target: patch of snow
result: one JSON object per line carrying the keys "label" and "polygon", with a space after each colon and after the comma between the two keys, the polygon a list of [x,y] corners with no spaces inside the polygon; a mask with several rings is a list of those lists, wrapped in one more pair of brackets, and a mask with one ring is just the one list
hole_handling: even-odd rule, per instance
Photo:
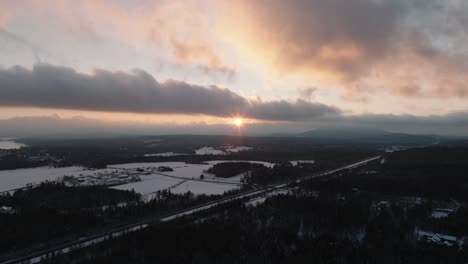
{"label": "patch of snow", "polygon": [[191,181],[190,180],[186,182],[181,184],[175,188],[171,189],[172,194],[173,193],[179,194],[186,193],[188,190],[196,195],[201,194],[206,194],[208,195],[213,194],[217,195],[218,194],[222,194],[227,191],[234,190],[232,189],[236,189],[239,187],[233,185],[213,183],[209,182]]}
{"label": "patch of snow", "polygon": [[220,163],[237,162],[247,162],[255,164],[261,164],[267,167],[271,168],[276,165],[276,164],[268,162],[258,161],[240,160],[213,160],[215,161],[210,161],[204,162],[212,165],[218,164]]}
{"label": "patch of snow", "polygon": [[245,205],[250,206],[254,206],[254,207],[265,202],[267,198],[279,195],[287,195],[291,193],[291,190],[276,190],[263,196],[257,197],[245,203]]}
{"label": "patch of snow", "polygon": [[114,169],[100,169],[96,170],[86,169],[82,167],[76,166],[72,166],[70,167],[56,168],[46,167],[28,168],[24,169],[10,170],[0,170],[0,192],[5,191],[11,190],[24,187],[28,185],[33,185],[38,184],[45,181],[53,181],[60,180],[64,175],[77,177],[80,176],[88,176],[95,175],[99,173],[109,173],[116,170]]}
{"label": "patch of snow", "polygon": [[183,153],[166,152],[162,153],[155,153],[145,154],[144,157],[165,157],[176,156],[185,155],[189,155],[191,154]]}
{"label": "patch of snow", "polygon": [[315,164],[315,160],[294,160],[289,162],[294,166],[296,166],[300,163],[311,164]]}
{"label": "patch of snow", "polygon": [[28,146],[27,145],[20,143],[18,143],[14,141],[5,140],[1,140],[0,143],[0,149],[7,150],[16,149],[20,149],[22,147]]}
{"label": "patch of snow", "polygon": [[235,153],[242,151],[246,151],[254,149],[252,147],[240,146],[235,147],[233,146],[227,146],[226,148],[225,146],[225,150],[228,152]]}
{"label": "patch of snow", "polygon": [[443,218],[448,217],[448,215],[454,212],[454,210],[448,209],[435,209],[434,211],[433,209],[432,215],[431,213],[432,218]]}
{"label": "patch of snow", "polygon": [[167,189],[172,186],[182,181],[178,179],[157,175],[142,175],[140,177],[141,181],[111,187],[109,188],[120,190],[133,190],[138,193],[145,195],[161,190]]}
{"label": "patch of snow", "polygon": [[212,147],[203,147],[196,150],[195,151],[196,154],[199,155],[224,155],[227,153],[221,150],[216,149]]}
{"label": "patch of snow", "polygon": [[161,139],[152,139],[144,141],[144,143],[160,142],[163,140]]}

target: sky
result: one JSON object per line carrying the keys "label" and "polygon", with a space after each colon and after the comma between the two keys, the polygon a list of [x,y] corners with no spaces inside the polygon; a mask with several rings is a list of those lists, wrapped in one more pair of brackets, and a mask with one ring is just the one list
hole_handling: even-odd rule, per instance
{"label": "sky", "polygon": [[[396,132],[454,135],[468,135],[468,2],[463,0],[239,0],[233,1],[221,0],[0,0],[0,135],[7,136],[60,133],[104,132],[150,134],[179,133],[211,134],[244,134],[295,133],[323,127],[355,127],[378,128]],[[234,119],[243,118],[243,127],[234,126]]]}

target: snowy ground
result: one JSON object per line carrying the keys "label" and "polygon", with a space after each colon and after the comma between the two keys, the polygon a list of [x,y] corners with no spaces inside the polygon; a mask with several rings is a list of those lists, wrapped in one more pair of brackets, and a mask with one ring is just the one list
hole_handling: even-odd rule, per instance
{"label": "snowy ground", "polygon": [[252,150],[253,149],[252,147],[238,146],[237,147],[233,146],[228,146],[224,149],[228,152],[232,152],[235,153],[242,151]]}
{"label": "snowy ground", "polygon": [[260,204],[264,203],[267,198],[272,197],[278,195],[286,195],[291,193],[291,191],[289,190],[276,190],[278,191],[271,192],[264,196],[257,197],[245,203],[248,206],[254,206],[254,207]]}
{"label": "snowy ground", "polygon": [[149,195],[157,191],[168,189],[173,186],[183,181],[178,179],[163,176],[159,175],[143,175],[139,177],[143,181],[130,183],[122,185],[112,187],[110,188],[121,190],[127,190],[131,191],[132,190],[143,195]]}
{"label": "snowy ground", "polygon": [[294,166],[296,166],[300,163],[313,164],[315,164],[315,160],[294,160],[289,162]]}
{"label": "snowy ground", "polygon": [[0,149],[3,149],[7,150],[12,149],[18,149],[27,145],[24,144],[15,142],[16,141],[6,140],[0,140]]}
{"label": "snowy ground", "polygon": [[222,155],[227,153],[222,150],[216,149],[212,147],[203,147],[194,151],[198,155]]}
{"label": "snowy ground", "polygon": [[24,187],[29,184],[35,185],[40,183],[44,181],[54,181],[59,179],[66,175],[69,176],[92,175],[99,173],[110,172],[114,170],[110,169],[89,170],[76,166],[59,168],[44,167],[32,168],[12,170],[0,170],[0,192]]}
{"label": "snowy ground", "polygon": [[[228,145],[226,146],[219,147],[215,148],[216,147],[210,147],[206,146],[195,150],[195,154],[198,155],[227,155],[231,153],[236,153],[242,151],[246,151],[254,149],[252,147],[240,146],[234,146]],[[193,154],[183,153],[168,152],[164,152],[162,153],[150,153],[143,155],[146,157],[167,157],[174,156],[187,155],[191,155]]]}
{"label": "snowy ground", "polygon": [[[151,171],[156,169],[161,166],[166,166],[171,167],[174,171],[170,172],[156,173],[149,175],[139,175],[142,181],[125,184],[112,187],[112,188],[124,190],[133,190],[144,195],[149,195],[159,190],[169,189],[175,193],[180,193],[190,191],[196,194],[221,194],[226,191],[241,187],[241,182],[242,174],[229,178],[218,178],[211,174],[203,172],[215,164],[226,162],[241,162],[239,161],[222,161],[216,160],[206,162],[206,164],[187,164],[183,162],[166,162],[136,163],[109,165],[107,169],[91,170],[76,166],[61,168],[44,167],[13,170],[6,170],[0,171],[0,192],[24,187],[29,184],[33,185],[38,184],[44,181],[52,181],[59,180],[64,176],[73,176],[77,177],[81,176],[96,175],[102,173],[110,173],[114,171],[125,171],[125,169],[133,169],[140,168]],[[246,161],[262,164],[268,167],[274,166],[274,164],[265,162],[255,161]],[[201,174],[205,175],[203,181],[199,180]]]}
{"label": "snowy ground", "polygon": [[[141,176],[142,181],[113,187],[111,188],[130,190],[134,189],[137,192],[147,196],[159,190],[169,189],[174,193],[183,193],[190,191],[195,194],[221,194],[227,191],[239,188],[242,174],[229,178],[218,178],[211,174],[204,172],[215,164],[226,162],[242,162],[240,161],[224,161],[216,160],[214,161],[207,161],[206,164],[189,164],[182,162],[164,162],[136,163],[109,165],[110,168],[124,169],[139,168],[145,169],[163,166],[171,167],[174,171],[165,172],[158,174],[147,176]],[[272,163],[257,161],[243,161],[261,164],[270,167],[275,165]],[[202,173],[204,176],[204,181],[199,180]],[[179,178],[172,178],[169,176],[177,177]],[[239,183],[237,186],[235,183]]]}
{"label": "snowy ground", "polygon": [[189,155],[191,154],[183,153],[166,152],[162,153],[154,153],[146,154],[143,156],[148,157],[165,157],[176,156],[185,155]]}
{"label": "snowy ground", "polygon": [[188,191],[190,191],[196,195],[201,194],[222,194],[227,191],[233,190],[238,188],[238,186],[225,184],[205,182],[195,181],[190,181],[190,180],[183,183],[172,189],[171,190],[172,193],[185,193]]}

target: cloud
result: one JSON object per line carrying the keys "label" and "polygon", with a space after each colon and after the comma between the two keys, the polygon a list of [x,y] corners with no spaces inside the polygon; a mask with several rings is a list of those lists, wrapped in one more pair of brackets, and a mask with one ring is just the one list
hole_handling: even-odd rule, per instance
{"label": "cloud", "polygon": [[317,88],[313,87],[307,87],[303,88],[299,88],[297,89],[299,94],[301,98],[301,99],[305,100],[309,100],[312,96],[317,90]]}
{"label": "cloud", "polygon": [[190,43],[179,41],[175,39],[171,39],[171,44],[175,58],[177,63],[183,63],[181,64],[192,63],[199,64],[202,71],[206,73],[214,72],[223,75],[225,75],[228,79],[232,79],[237,72],[238,71],[234,68],[224,64],[220,56],[215,53],[214,49],[205,43]]}
{"label": "cloud", "polygon": [[[147,52],[147,56],[163,57],[170,62],[189,68],[202,68],[205,74],[213,74],[217,77],[223,76],[229,79],[238,72],[236,68],[228,63],[220,51],[212,31],[212,22],[195,1],[140,1],[134,2],[122,1],[88,0],[77,1],[69,0],[27,0],[23,1],[0,1],[0,29],[2,25],[2,10],[7,10],[10,20],[27,21],[33,25],[29,27],[44,32],[49,36],[59,35],[58,40],[71,39],[88,48],[102,45],[117,44],[133,51],[142,51]],[[48,39],[46,44],[52,47],[60,43],[50,43]]]}
{"label": "cloud", "polygon": [[91,74],[81,74],[71,68],[55,66],[47,64],[37,64],[30,70],[19,66],[0,70],[0,106],[31,107],[118,112],[145,113],[200,114],[224,117],[241,114],[250,118],[266,120],[308,120],[337,115],[341,112],[336,108],[316,103],[307,102],[300,100],[296,102],[250,100],[227,89],[214,86],[201,86],[174,80],[159,82],[149,74],[141,70],[136,70],[132,73],[96,70]]}
{"label": "cloud", "polygon": [[[246,38],[253,41],[253,45],[261,54],[272,53],[277,67],[284,71],[307,71],[316,70],[328,72],[343,78],[351,78],[367,69],[366,61],[378,60],[388,52],[390,47],[390,41],[401,13],[405,10],[395,1],[339,0],[322,1],[318,0],[269,1],[265,0],[253,1],[235,1],[227,7],[234,12],[239,12],[232,15],[233,19],[240,17],[241,13],[248,17],[240,21],[241,25]],[[246,25],[242,25],[245,21]]]}
{"label": "cloud", "polygon": [[403,97],[432,98],[445,98],[468,97],[468,50],[465,44],[468,40],[468,5],[467,1],[407,0],[293,0],[289,1],[273,0],[260,0],[256,1],[240,0],[226,3],[224,29],[233,41],[250,51],[250,55],[283,74],[300,74],[317,83],[311,83],[322,87],[324,85],[341,87],[347,98],[359,98],[372,92],[379,91]]}

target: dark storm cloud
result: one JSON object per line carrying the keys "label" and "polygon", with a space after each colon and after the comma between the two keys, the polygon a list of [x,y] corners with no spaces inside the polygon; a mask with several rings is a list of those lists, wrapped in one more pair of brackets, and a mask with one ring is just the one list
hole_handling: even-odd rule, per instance
{"label": "dark storm cloud", "polygon": [[336,109],[325,105],[299,101],[292,103],[284,101],[275,101],[265,102],[257,100],[251,101],[227,89],[211,86],[206,87],[173,80],[160,83],[145,71],[136,71],[132,74],[121,72],[111,72],[97,69],[92,75],[82,74],[70,68],[41,64],[30,70],[20,67],[5,69],[0,69],[0,106],[34,107],[68,109],[117,112],[151,113],[203,114],[215,116],[227,117],[237,114],[244,114],[251,118],[270,120],[306,120],[321,117],[325,115],[335,115],[340,112]]}

